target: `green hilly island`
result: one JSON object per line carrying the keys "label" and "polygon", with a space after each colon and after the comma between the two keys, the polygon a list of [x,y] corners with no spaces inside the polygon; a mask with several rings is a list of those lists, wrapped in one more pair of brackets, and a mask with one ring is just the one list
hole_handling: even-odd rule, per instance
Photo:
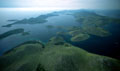
{"label": "green hilly island", "polygon": [[62,37],[58,36],[51,38],[48,43],[45,44],[39,41],[28,41],[21,44],[12,49],[7,52],[2,56],[0,58],[0,71],[120,71],[120,61],[115,59],[104,56],[99,55],[90,53],[80,48],[74,46],[66,42],[65,41]]}

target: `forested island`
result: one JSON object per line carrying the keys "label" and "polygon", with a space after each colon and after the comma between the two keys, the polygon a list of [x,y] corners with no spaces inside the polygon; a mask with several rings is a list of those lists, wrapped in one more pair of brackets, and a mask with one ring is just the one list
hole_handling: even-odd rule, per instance
{"label": "forested island", "polygon": [[106,37],[112,35],[111,32],[108,32],[110,31],[103,28],[105,25],[108,25],[112,23],[116,24],[120,24],[120,20],[119,18],[115,18],[104,16],[100,16],[102,15],[96,14],[96,13],[92,11],[82,10],[75,10],[71,11],[63,11],[58,13],[65,13],[65,14],[74,16],[77,22],[81,24],[81,26],[75,26],[68,28],[68,30],[67,34],[71,35],[72,36],[71,41],[76,42],[87,40],[89,37],[90,39],[90,35],[93,35],[101,37]]}
{"label": "forested island", "polygon": [[45,44],[39,41],[31,41],[25,42],[22,44],[12,49],[8,52],[6,53],[1,57],[0,58],[0,67],[1,65],[0,71],[89,71],[120,71],[120,61],[115,59],[104,56],[99,55],[90,53],[80,48],[78,48],[64,41],[65,40],[61,37],[58,36],[51,38],[49,42]]}
{"label": "forested island", "polygon": [[15,22],[19,20],[16,19],[13,19],[9,20],[6,21],[10,22]]}
{"label": "forested island", "polygon": [[41,15],[35,18],[31,17],[33,18],[26,19],[15,21],[16,22],[9,24],[1,26],[3,27],[11,27],[12,25],[21,24],[39,24],[47,22],[47,18],[55,16],[58,16],[58,14],[54,13],[48,13],[50,14]]}
{"label": "forested island", "polygon": [[6,32],[2,34],[0,34],[0,40],[1,40],[12,35],[23,33],[21,34],[25,35],[29,34],[23,31],[25,30],[22,28],[17,28],[19,29],[14,29]]}

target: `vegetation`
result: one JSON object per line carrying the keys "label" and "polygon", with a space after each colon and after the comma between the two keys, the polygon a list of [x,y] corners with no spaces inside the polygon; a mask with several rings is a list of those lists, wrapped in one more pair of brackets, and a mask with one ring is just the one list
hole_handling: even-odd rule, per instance
{"label": "vegetation", "polygon": [[8,22],[14,22],[19,20],[16,19],[11,19],[13,20],[8,20]]}
{"label": "vegetation", "polygon": [[64,31],[60,31],[56,33],[56,35],[63,36],[67,35],[68,33]]}
{"label": "vegetation", "polygon": [[87,33],[89,34],[98,36],[103,37],[109,36],[111,33],[108,31],[107,31],[104,29],[100,27],[83,27],[83,30]]}
{"label": "vegetation", "polygon": [[1,26],[3,27],[11,27],[12,25],[13,24],[10,24],[6,25]]}
{"label": "vegetation", "polygon": [[61,26],[56,26],[57,29],[65,29],[67,27]]}
{"label": "vegetation", "polygon": [[31,34],[28,32],[23,32],[22,35],[25,36]]}
{"label": "vegetation", "polygon": [[19,24],[38,24],[47,22],[47,18],[55,16],[59,16],[57,14],[51,13],[49,14],[43,15],[37,16],[39,17],[26,19],[16,21],[13,23],[7,25],[3,25],[3,27],[11,27],[12,25]]}
{"label": "vegetation", "polygon": [[71,41],[76,42],[87,40],[90,36],[87,34],[86,34],[81,33],[77,35],[72,37],[71,40]]}
{"label": "vegetation", "polygon": [[75,12],[73,15],[79,23],[81,23],[85,26],[97,26],[98,27],[103,26],[107,24],[114,23],[120,23],[120,19],[116,18],[112,18],[104,16],[99,15],[93,12],[85,11],[81,11],[79,12]]}
{"label": "vegetation", "polygon": [[45,26],[49,29],[51,29],[55,27],[52,25],[49,25]]}
{"label": "vegetation", "polygon": [[[45,46],[45,48],[43,48],[43,44],[37,41],[33,42],[35,41],[25,42],[25,43],[20,45],[13,49],[9,52],[0,57],[0,71],[120,71],[120,61],[115,59],[104,56],[97,55],[95,54],[89,53],[86,51],[80,48],[78,48],[67,43],[66,43],[62,37],[60,37],[56,36],[58,37],[53,37]],[[61,43],[62,41],[62,45]],[[56,44],[57,42],[57,46]]]}
{"label": "vegetation", "polygon": [[70,14],[72,15],[77,19],[75,20],[81,24],[81,26],[74,26],[69,28],[68,31],[69,31],[68,34],[72,36],[71,41],[75,42],[78,41],[82,41],[86,40],[91,36],[89,35],[94,35],[102,37],[105,37],[111,35],[111,33],[107,30],[106,30],[103,28],[104,26],[109,24],[112,23],[120,23],[120,19],[116,18],[112,18],[104,16],[99,15],[93,12],[83,10],[81,11],[74,11]]}
{"label": "vegetation", "polygon": [[67,30],[69,31],[68,34],[72,36],[71,39],[71,41],[76,42],[87,40],[89,38],[90,38],[91,35],[93,35],[101,37],[106,37],[112,34],[108,31],[100,27],[96,27],[86,26],[78,27],[80,26],[76,27],[71,27]]}
{"label": "vegetation", "polygon": [[64,45],[65,42],[63,38],[59,36],[58,36],[51,38],[47,44],[48,45],[54,44],[55,45]]}
{"label": "vegetation", "polygon": [[5,38],[9,36],[21,33],[25,32],[24,31],[24,29],[20,28],[12,30],[11,30],[2,34],[0,34],[0,40]]}

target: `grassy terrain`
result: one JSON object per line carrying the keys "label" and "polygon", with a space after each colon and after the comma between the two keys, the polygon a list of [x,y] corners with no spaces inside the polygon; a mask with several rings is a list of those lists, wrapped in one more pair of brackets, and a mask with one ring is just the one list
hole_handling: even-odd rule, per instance
{"label": "grassy terrain", "polygon": [[90,36],[91,35],[93,35],[101,37],[106,37],[113,34],[110,33],[112,32],[108,32],[110,31],[103,28],[103,27],[112,23],[118,23],[119,24],[120,23],[120,19],[118,18],[113,18],[105,16],[102,16],[97,14],[93,12],[83,10],[79,11],[80,10],[76,11],[72,11],[72,13],[70,15],[74,16],[77,22],[80,23],[80,26],[75,26],[71,27],[68,31],[69,31],[68,34],[72,36],[71,39],[71,41],[76,42],[87,40]]}
{"label": "grassy terrain", "polygon": [[45,46],[40,42],[34,41],[36,42],[29,42],[22,44],[11,50],[11,51],[0,57],[0,71],[120,71],[120,61],[112,58],[107,57],[94,54],[88,52],[84,50],[71,45],[65,42],[63,38],[59,37],[55,37],[51,39]]}
{"label": "grassy terrain", "polygon": [[107,24],[114,23],[120,23],[120,19],[118,18],[113,18],[105,16],[102,16],[97,14],[93,12],[85,11],[79,11],[81,12],[76,12],[72,14],[76,19],[79,23],[81,23],[85,25],[94,26],[99,26],[97,27],[103,26]]}
{"label": "grassy terrain", "polygon": [[19,29],[14,29],[6,32],[2,34],[0,34],[0,40],[5,38],[9,36],[21,33],[24,33],[24,29],[22,28],[17,28]]}

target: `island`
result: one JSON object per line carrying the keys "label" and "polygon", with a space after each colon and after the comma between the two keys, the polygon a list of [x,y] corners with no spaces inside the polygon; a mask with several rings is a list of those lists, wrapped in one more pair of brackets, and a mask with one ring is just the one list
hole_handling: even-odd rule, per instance
{"label": "island", "polygon": [[94,35],[102,37],[106,37],[111,35],[111,33],[103,28],[99,27],[95,27],[85,26],[87,27],[83,27],[83,30],[87,33],[91,35]]}
{"label": "island", "polygon": [[21,24],[39,24],[47,22],[47,18],[55,16],[58,16],[58,14],[54,13],[48,13],[50,14],[41,15],[35,18],[31,17],[33,18],[26,19],[26,18],[22,20],[14,21],[16,22],[9,24],[1,26],[3,27],[11,27],[12,25]]}
{"label": "island", "polygon": [[24,29],[22,28],[17,28],[19,29],[14,29],[6,32],[2,34],[0,34],[0,40],[1,40],[12,35],[19,34],[24,32]]}
{"label": "island", "polygon": [[80,42],[78,41],[84,41],[88,39],[88,37],[89,39],[91,35],[93,35],[101,37],[106,37],[112,35],[110,32],[100,27],[95,27],[86,26],[82,27],[71,27],[67,30],[69,31],[68,34],[72,36],[71,39],[73,42],[76,41]]}
{"label": "island", "polygon": [[20,45],[15,48],[11,49],[12,50],[8,52],[2,56],[0,56],[0,71],[120,71],[120,60],[119,60],[105,56],[98,55],[96,54],[90,53],[80,48],[74,46],[66,42],[63,38],[59,36],[54,36],[56,37],[51,38],[49,42],[45,44],[39,41],[30,41],[24,42],[24,43]]}
{"label": "island", "polygon": [[47,28],[50,29],[54,28],[54,26],[52,25],[46,25]]}
{"label": "island", "polygon": [[28,32],[23,32],[22,35],[25,36],[30,35],[30,34],[29,30]]}
{"label": "island", "polygon": [[91,35],[94,35],[100,37],[106,37],[112,35],[112,33],[108,30],[107,30],[103,27],[112,23],[115,24],[115,23],[118,24],[120,23],[120,19],[118,18],[114,18],[106,16],[102,16],[98,14],[95,13],[95,12],[87,10],[75,10],[73,11],[66,11],[66,13],[70,13],[70,12],[72,13],[68,15],[70,15],[75,16],[73,17],[77,20],[76,21],[81,25],[79,26],[66,27],[67,29],[67,35],[68,33],[71,37],[72,35],[71,40],[71,41],[75,42],[84,41],[91,37]]}
{"label": "island", "polygon": [[71,38],[71,41],[76,42],[78,42],[86,40],[90,37],[88,34],[79,33],[81,34],[76,35]]}
{"label": "island", "polygon": [[111,23],[119,23],[120,25],[120,19],[119,18],[115,18],[104,16],[100,16],[102,15],[97,14],[94,12],[93,11],[81,10],[82,11],[74,12],[72,13],[74,14],[70,14],[76,18],[76,21],[86,26],[89,26],[87,25],[92,26],[96,26],[100,27]]}
{"label": "island", "polygon": [[19,20],[16,19],[13,19],[9,20],[6,21],[10,22],[15,22]]}

